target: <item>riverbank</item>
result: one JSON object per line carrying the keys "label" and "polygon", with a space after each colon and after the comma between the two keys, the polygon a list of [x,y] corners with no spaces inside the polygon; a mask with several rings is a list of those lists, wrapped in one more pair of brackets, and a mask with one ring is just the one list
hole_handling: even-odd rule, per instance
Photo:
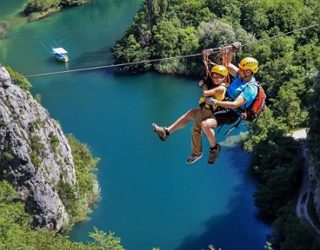
{"label": "riverbank", "polygon": [[61,11],[62,8],[60,7],[55,7],[53,8],[49,8],[48,10],[40,12],[34,12],[30,14],[26,17],[28,22],[36,21],[44,18],[48,16],[57,12]]}
{"label": "riverbank", "polygon": [[40,2],[30,0],[32,1],[28,1],[23,11],[24,14],[28,16],[28,21],[35,21],[47,17],[47,16],[60,11],[63,9],[72,7],[82,5],[91,1],[92,0],[83,0],[73,1],[67,0],[61,1],[63,0],[53,2],[53,1],[48,0],[44,0]]}
{"label": "riverbank", "polygon": [[[29,6],[25,6],[25,4],[19,5],[16,10],[14,10],[11,14],[7,14],[7,15],[4,20],[0,20],[0,39],[6,38],[5,37],[9,30],[17,25],[20,25],[26,22],[32,22],[40,20],[45,18],[51,15],[61,11],[64,9],[81,5],[91,2],[91,0],[83,0],[73,4],[67,4],[67,2],[63,5],[53,6],[48,8],[44,8],[44,10],[39,11],[37,11],[41,9],[41,5],[37,5],[38,7],[37,8],[33,8]],[[44,5],[46,1],[42,1],[43,6]]]}

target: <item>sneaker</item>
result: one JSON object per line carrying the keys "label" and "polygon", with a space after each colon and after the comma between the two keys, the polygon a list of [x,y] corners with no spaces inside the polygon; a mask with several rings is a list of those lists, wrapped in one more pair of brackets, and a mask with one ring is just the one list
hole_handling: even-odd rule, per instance
{"label": "sneaker", "polygon": [[154,123],[152,123],[152,130],[156,133],[157,133],[160,139],[160,140],[164,141],[168,138],[169,134],[168,132],[167,132],[165,127],[161,127]]}
{"label": "sneaker", "polygon": [[218,158],[219,154],[221,150],[221,146],[220,144],[216,144],[216,147],[212,149],[210,149],[209,153],[208,164],[214,164]]}
{"label": "sneaker", "polygon": [[192,164],[199,160],[200,159],[201,159],[203,154],[201,153],[198,155],[193,154],[189,155],[189,156],[186,161],[187,164]]}

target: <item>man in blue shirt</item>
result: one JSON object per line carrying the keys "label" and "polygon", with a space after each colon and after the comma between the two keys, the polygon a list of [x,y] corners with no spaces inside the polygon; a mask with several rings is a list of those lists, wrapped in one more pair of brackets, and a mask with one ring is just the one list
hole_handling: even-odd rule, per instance
{"label": "man in blue shirt", "polygon": [[251,57],[247,57],[241,60],[238,67],[231,63],[233,56],[233,50],[230,50],[227,55],[228,69],[230,74],[235,77],[235,78],[230,85],[227,91],[227,95],[230,97],[230,101],[220,101],[210,98],[205,101],[209,104],[225,108],[227,109],[219,114],[215,114],[215,118],[208,119],[202,123],[202,129],[207,136],[210,143],[210,149],[208,163],[212,164],[217,160],[221,147],[216,141],[214,128],[226,124],[231,124],[237,121],[241,113],[241,109],[243,111],[251,105],[257,96],[258,90],[258,85],[256,82],[254,75],[258,70],[258,61]]}

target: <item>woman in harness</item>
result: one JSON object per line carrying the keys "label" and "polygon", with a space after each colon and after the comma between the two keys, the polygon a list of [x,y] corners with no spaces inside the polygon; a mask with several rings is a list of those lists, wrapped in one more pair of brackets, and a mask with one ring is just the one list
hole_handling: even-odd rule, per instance
{"label": "woman in harness", "polygon": [[203,131],[206,135],[209,141],[210,147],[208,159],[208,164],[212,164],[216,161],[215,154],[215,143],[212,139],[212,134],[211,129],[208,125],[208,121],[215,118],[215,114],[220,112],[225,109],[206,103],[206,99],[211,98],[218,100],[223,100],[225,96],[228,85],[226,82],[226,78],[228,77],[228,71],[226,67],[221,65],[216,65],[211,69],[210,80],[204,81],[202,86],[203,90],[203,97],[200,98],[199,103],[199,112],[196,114],[194,123],[192,129],[192,151],[187,160],[187,164],[192,164],[201,158],[203,154],[201,132]]}
{"label": "woman in harness", "polygon": [[180,117],[168,127],[161,127],[154,123],[152,124],[152,128],[154,132],[158,135],[161,140],[164,141],[173,133],[178,130],[186,126],[190,121],[195,120],[192,130],[192,154],[188,157],[187,161],[188,165],[193,163],[202,157],[202,139],[201,141],[202,122],[207,119],[212,117],[216,107],[209,105],[204,102],[207,97],[213,97],[216,99],[223,100],[226,92],[226,87],[225,80],[228,75],[228,71],[226,67],[222,65],[215,65],[209,72],[207,62],[204,57],[204,63],[205,65],[207,78],[199,82],[199,86],[203,89],[203,97],[199,101],[199,107],[194,109],[188,110],[185,114]]}

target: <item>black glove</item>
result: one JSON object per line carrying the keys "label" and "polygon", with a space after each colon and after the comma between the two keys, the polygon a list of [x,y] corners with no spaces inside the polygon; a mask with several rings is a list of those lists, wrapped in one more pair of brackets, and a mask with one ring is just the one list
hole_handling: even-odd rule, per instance
{"label": "black glove", "polygon": [[231,46],[233,50],[233,51],[237,51],[240,50],[241,46],[241,42],[234,42],[234,44],[233,42]]}
{"label": "black glove", "polygon": [[215,98],[210,97],[206,97],[205,102],[206,104],[214,106],[216,105],[217,101]]}
{"label": "black glove", "polygon": [[206,49],[202,50],[202,55],[207,55],[207,56],[214,52],[214,49],[210,48],[211,49]]}
{"label": "black glove", "polygon": [[205,81],[204,80],[200,80],[199,83],[199,87],[202,88],[203,88],[204,84],[205,86]]}

